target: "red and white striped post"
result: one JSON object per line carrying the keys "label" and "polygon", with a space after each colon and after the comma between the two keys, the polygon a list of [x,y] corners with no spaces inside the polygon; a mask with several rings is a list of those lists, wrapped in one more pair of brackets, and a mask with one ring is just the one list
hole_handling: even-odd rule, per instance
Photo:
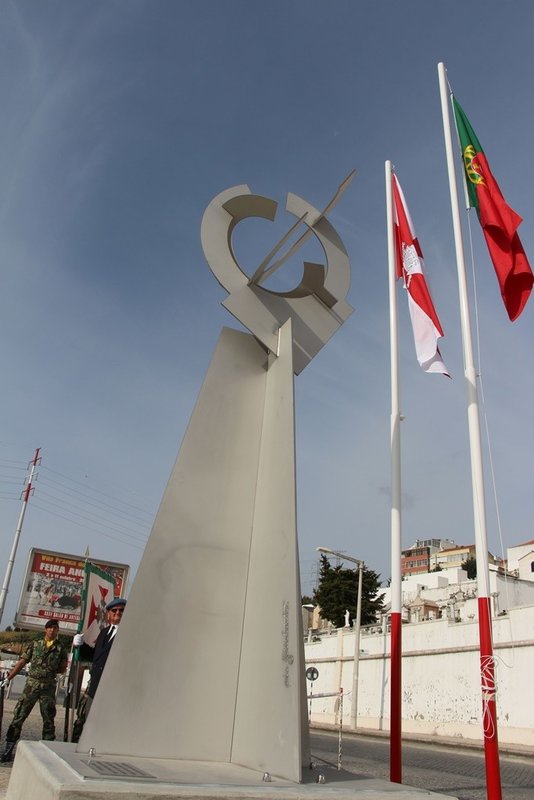
{"label": "red and white striped post", "polygon": [[24,490],[22,498],[22,505],[9,558],[3,585],[0,594],[0,623],[1,623],[8,591],[15,558],[24,518],[27,506],[32,489],[32,481],[35,470],[40,460],[40,448],[35,449],[34,457],[30,464],[31,469],[27,484]]}
{"label": "red and white striped post", "polygon": [[439,63],[438,70],[452,214],[458,277],[461,325],[464,356],[464,366],[468,397],[468,422],[470,449],[477,573],[480,656],[483,728],[485,757],[487,794],[488,800],[501,800],[502,796],[497,732],[496,693],[493,652],[485,507],[485,500],[476,371],[474,363],[465,264],[449,110],[449,95],[445,64]]}

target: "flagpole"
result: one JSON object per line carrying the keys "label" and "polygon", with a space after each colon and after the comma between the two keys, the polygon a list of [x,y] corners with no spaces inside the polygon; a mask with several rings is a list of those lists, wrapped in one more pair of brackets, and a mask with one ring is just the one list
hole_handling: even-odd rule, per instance
{"label": "flagpole", "polygon": [[449,97],[445,65],[439,62],[438,70],[453,225],[459,289],[460,310],[464,363],[468,397],[468,420],[473,498],[477,575],[480,661],[483,716],[483,728],[488,800],[502,800],[497,729],[496,700],[492,635],[484,487],[476,372],[474,363],[462,234],[448,102]]}
{"label": "flagpole", "polygon": [[393,215],[392,190],[392,165],[390,161],[385,161],[387,228],[390,325],[391,399],[391,582],[391,611],[390,615],[391,635],[390,680],[390,778],[392,782],[402,783],[401,724],[401,674],[402,652],[401,630],[402,626],[401,613],[402,600],[401,583],[401,515],[400,414],[398,364],[398,336],[396,286],[396,266]]}

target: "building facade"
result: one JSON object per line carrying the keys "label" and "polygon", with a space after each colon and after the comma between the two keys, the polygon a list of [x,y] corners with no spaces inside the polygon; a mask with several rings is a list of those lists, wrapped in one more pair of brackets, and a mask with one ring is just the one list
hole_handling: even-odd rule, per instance
{"label": "building facade", "polygon": [[455,546],[454,541],[447,539],[439,539],[434,538],[417,540],[410,548],[406,549],[401,552],[401,575],[403,576],[428,572],[432,567],[431,558],[442,549]]}
{"label": "building facade", "polygon": [[530,580],[534,581],[534,539],[524,543],[507,549],[507,565],[509,572],[525,580]]}

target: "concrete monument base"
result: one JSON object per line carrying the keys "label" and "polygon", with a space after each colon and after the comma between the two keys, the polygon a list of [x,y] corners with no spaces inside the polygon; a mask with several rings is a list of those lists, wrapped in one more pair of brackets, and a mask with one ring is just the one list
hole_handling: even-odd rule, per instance
{"label": "concrete monument base", "polygon": [[[266,800],[404,800],[454,800],[451,797],[381,780],[361,778],[351,773],[321,766],[311,769],[303,775],[304,783],[298,784],[272,776],[269,782],[264,781],[263,773],[228,763],[190,761],[105,755],[90,757],[86,754],[75,751],[75,745],[70,743],[21,741],[19,745],[5,800],[172,800],[177,797],[183,800]],[[318,774],[324,774],[325,783],[317,783]]]}

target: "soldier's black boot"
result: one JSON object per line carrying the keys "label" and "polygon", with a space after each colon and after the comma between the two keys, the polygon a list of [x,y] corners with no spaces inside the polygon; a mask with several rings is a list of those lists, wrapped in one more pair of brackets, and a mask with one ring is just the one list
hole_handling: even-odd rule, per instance
{"label": "soldier's black boot", "polygon": [[6,739],[4,752],[0,755],[0,762],[4,763],[12,761],[14,757],[14,752],[16,744],[16,741],[7,741]]}

